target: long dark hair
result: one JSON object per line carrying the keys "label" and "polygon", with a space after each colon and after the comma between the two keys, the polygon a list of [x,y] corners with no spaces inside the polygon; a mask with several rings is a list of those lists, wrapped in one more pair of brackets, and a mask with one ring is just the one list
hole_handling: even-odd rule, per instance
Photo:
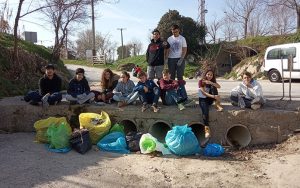
{"label": "long dark hair", "polygon": [[[201,80],[204,81],[202,80],[207,80],[206,74],[209,72],[212,72],[213,74],[213,76],[211,80],[210,81],[214,83],[216,83],[216,80],[214,72],[212,69],[207,69],[207,70],[203,72]],[[206,83],[202,82],[202,86],[205,86],[205,84]]]}
{"label": "long dark hair", "polygon": [[[113,79],[114,73],[108,68],[104,69],[104,70],[101,77],[101,85],[102,89],[107,89],[111,87],[112,87],[113,83]],[[105,73],[108,72],[110,75],[110,77],[108,81],[105,77]]]}

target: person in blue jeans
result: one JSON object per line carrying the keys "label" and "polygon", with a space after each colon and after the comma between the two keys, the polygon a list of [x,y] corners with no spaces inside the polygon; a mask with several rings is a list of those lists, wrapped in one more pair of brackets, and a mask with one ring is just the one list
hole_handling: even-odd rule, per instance
{"label": "person in blue jeans", "polygon": [[39,79],[39,90],[35,91],[30,91],[24,96],[24,100],[27,102],[32,105],[38,105],[40,101],[41,102],[43,107],[48,107],[50,103],[50,105],[52,105],[56,104],[62,100],[62,94],[60,93],[61,89],[62,81],[60,77],[55,73],[55,68],[53,64],[48,64],[45,68],[45,73],[43,77]]}
{"label": "person in blue jeans", "polygon": [[160,90],[158,86],[154,83],[154,81],[147,78],[147,74],[145,72],[141,71],[138,75],[139,81],[132,91],[137,92],[138,92],[140,100],[141,100],[142,104],[142,112],[143,112],[148,108],[148,104],[151,104],[151,108],[152,108],[154,112],[158,112],[159,110],[158,106],[158,102],[160,94]]}
{"label": "person in blue jeans", "polygon": [[165,105],[177,105],[180,111],[181,110],[185,109],[183,103],[185,99],[185,97],[183,94],[187,92],[182,92],[182,90],[185,90],[184,85],[182,85],[180,86],[176,80],[173,80],[169,77],[171,76],[168,69],[164,69],[162,73],[163,76],[164,77],[159,80],[159,86],[161,91],[161,95],[162,103]]}

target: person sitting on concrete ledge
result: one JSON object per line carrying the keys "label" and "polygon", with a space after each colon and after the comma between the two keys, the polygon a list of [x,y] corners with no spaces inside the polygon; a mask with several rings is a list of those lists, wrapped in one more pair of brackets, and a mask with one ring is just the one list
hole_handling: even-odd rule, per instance
{"label": "person sitting on concrete ledge", "polygon": [[109,68],[105,68],[107,69],[104,69],[101,77],[100,86],[100,92],[95,90],[91,91],[95,94],[95,101],[98,102],[102,102],[110,104],[113,100],[113,91],[117,84],[120,77],[116,74],[112,72]]}
{"label": "person sitting on concrete ledge", "polygon": [[261,108],[261,106],[265,104],[266,100],[263,95],[262,87],[261,86],[258,81],[254,80],[252,77],[251,73],[246,71],[241,75],[242,77],[243,82],[236,87],[231,91],[231,95],[230,97],[232,105],[241,107],[242,108],[250,108],[254,110]]}
{"label": "person sitting on concrete ledge", "polygon": [[178,82],[175,80],[171,80],[170,76],[171,76],[168,69],[164,69],[162,73],[163,76],[164,77],[159,80],[159,86],[161,91],[161,95],[162,103],[165,105],[176,105],[177,103],[178,108],[180,111],[185,109],[184,104],[183,106],[184,98],[183,96],[181,96],[180,92],[177,92],[181,89],[179,86]]}
{"label": "person sitting on concrete ledge", "polygon": [[55,73],[55,68],[53,64],[48,64],[45,68],[45,73],[43,77],[39,79],[39,90],[35,91],[30,91],[24,96],[24,100],[30,104],[33,105],[39,105],[39,102],[42,102],[42,106],[44,107],[48,107],[50,103],[50,105],[52,105],[56,104],[62,100],[62,94],[60,93],[61,89],[62,81],[60,77]]}
{"label": "person sitting on concrete ledge", "polygon": [[124,71],[123,71],[120,76],[121,78],[118,83],[116,87],[113,91],[114,95],[113,94],[113,99],[118,102],[118,107],[122,107],[127,105],[135,101],[138,97],[138,92],[133,92],[133,88],[135,87],[134,81],[130,80],[130,75],[128,72]]}
{"label": "person sitting on concrete ledge", "polygon": [[143,112],[148,108],[148,104],[152,104],[152,106],[151,106],[154,112],[158,112],[159,110],[158,106],[157,106],[160,94],[160,90],[158,86],[155,84],[153,80],[147,79],[147,75],[145,72],[141,71],[138,75],[139,81],[132,91],[137,92],[138,92],[140,99],[142,103],[142,112]]}
{"label": "person sitting on concrete ledge", "polygon": [[77,68],[75,72],[75,74],[74,78],[70,80],[68,87],[66,98],[66,100],[70,101],[70,104],[82,104],[86,102],[92,102],[95,96],[94,93],[91,92],[90,89],[88,82],[84,75],[84,71],[85,72],[83,68]]}

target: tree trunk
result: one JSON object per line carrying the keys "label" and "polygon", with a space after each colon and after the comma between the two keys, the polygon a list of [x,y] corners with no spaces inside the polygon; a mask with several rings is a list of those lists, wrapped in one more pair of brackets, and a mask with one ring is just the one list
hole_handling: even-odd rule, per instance
{"label": "tree trunk", "polygon": [[14,68],[18,68],[19,66],[18,49],[18,24],[20,17],[20,16],[22,5],[24,1],[25,0],[20,0],[19,3],[17,13],[15,18],[14,33],[14,44],[13,61],[15,62],[13,62],[15,66]]}
{"label": "tree trunk", "polygon": [[246,39],[247,38],[248,24],[248,18],[245,18],[244,32],[244,38]]}
{"label": "tree trunk", "polygon": [[300,32],[300,7],[297,7],[296,14],[297,12],[297,32]]}

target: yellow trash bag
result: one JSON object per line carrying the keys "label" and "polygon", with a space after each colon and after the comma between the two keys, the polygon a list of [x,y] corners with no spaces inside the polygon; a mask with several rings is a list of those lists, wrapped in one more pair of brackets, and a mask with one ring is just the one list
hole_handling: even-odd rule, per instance
{"label": "yellow trash bag", "polygon": [[102,111],[101,114],[91,113],[81,113],[79,116],[79,118],[80,128],[84,128],[88,129],[90,134],[91,140],[93,144],[97,144],[99,140],[105,136],[109,131],[111,126],[111,122],[109,116],[106,112]]}
{"label": "yellow trash bag", "polygon": [[50,125],[61,125],[59,124],[64,123],[69,126],[69,125],[65,117],[55,118],[57,117],[49,117],[49,118],[36,121],[34,124],[34,127],[36,131],[36,136],[35,140],[38,142],[44,143],[48,143],[47,130]]}

